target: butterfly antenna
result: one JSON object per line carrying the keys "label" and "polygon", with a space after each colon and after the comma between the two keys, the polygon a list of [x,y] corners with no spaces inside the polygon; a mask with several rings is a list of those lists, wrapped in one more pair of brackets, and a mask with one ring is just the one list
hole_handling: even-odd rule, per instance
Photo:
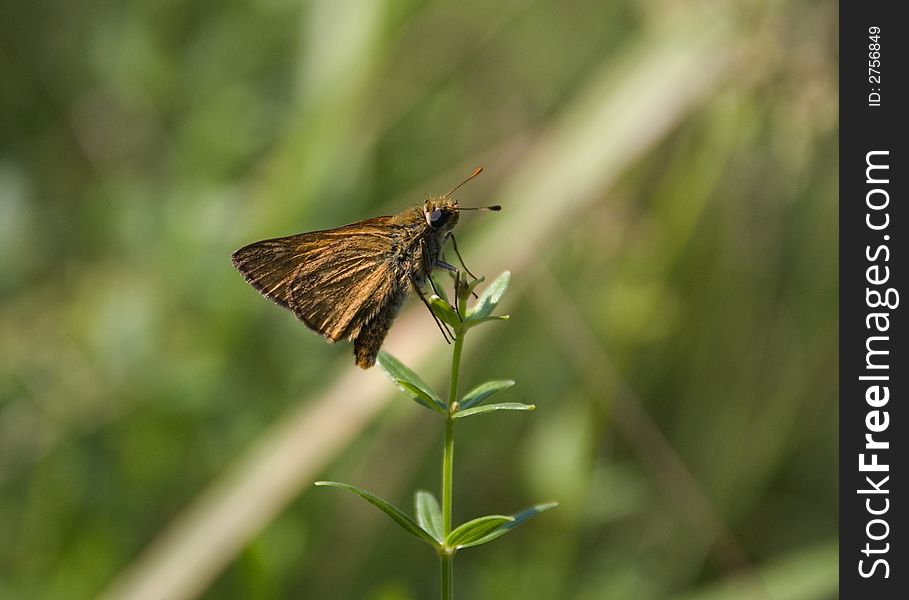
{"label": "butterfly antenna", "polygon": [[456,207],[460,211],[468,210],[487,211],[497,212],[502,209],[501,205],[490,205],[492,206],[478,207]]}
{"label": "butterfly antenna", "polygon": [[462,186],[480,174],[483,170],[483,166],[478,166],[473,172],[470,176],[460,183],[450,191],[443,196],[444,199],[448,197]]}

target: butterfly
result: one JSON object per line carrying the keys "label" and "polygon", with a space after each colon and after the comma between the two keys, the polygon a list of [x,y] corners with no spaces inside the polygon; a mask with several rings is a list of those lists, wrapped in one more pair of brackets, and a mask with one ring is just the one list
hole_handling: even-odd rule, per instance
{"label": "butterfly", "polygon": [[[444,261],[442,251],[447,240],[451,237],[456,254],[460,257],[452,232],[463,210],[500,211],[500,206],[461,208],[451,194],[483,171],[480,166],[468,178],[443,196],[429,196],[422,204],[410,207],[395,215],[375,217],[336,228],[264,240],[244,246],[232,254],[232,263],[249,283],[264,296],[290,311],[307,326],[332,343],[342,340],[353,341],[356,364],[364,370],[372,367],[388,331],[410,292],[414,290],[429,309],[429,304],[422,290],[427,281],[435,288],[430,275],[436,267],[457,273],[456,268]],[[447,340],[446,329],[436,320]]]}

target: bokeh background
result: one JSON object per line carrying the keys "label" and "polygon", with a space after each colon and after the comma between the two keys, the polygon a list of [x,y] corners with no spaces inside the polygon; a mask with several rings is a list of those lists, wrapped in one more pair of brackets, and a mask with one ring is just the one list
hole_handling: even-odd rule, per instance
{"label": "bokeh background", "polygon": [[[3,2],[0,17],[0,586],[1,598],[433,598],[439,570],[433,553],[356,497],[310,485],[319,478],[352,482],[410,509],[415,488],[437,490],[442,430],[436,417],[399,394],[378,370],[357,371],[348,345],[329,346],[246,285],[228,262],[231,251],[254,240],[328,227],[398,210],[449,189],[480,163],[487,172],[457,193],[463,205],[504,204],[503,213],[464,215],[458,229],[466,264],[490,277],[508,268],[514,273],[504,306],[512,320],[478,329],[465,348],[463,385],[504,377],[519,382],[500,399],[536,403],[536,413],[495,413],[460,425],[455,468],[455,521],[557,499],[562,505],[492,544],[458,554],[455,586],[460,598],[833,598],[837,589],[837,4],[829,1],[639,1],[195,0]],[[449,352],[423,307],[413,301],[391,332],[387,348],[441,388]]]}

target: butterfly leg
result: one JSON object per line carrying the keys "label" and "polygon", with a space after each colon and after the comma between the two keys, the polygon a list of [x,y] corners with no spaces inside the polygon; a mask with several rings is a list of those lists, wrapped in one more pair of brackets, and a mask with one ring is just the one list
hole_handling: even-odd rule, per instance
{"label": "butterfly leg", "polygon": [[[460,263],[468,275],[469,275],[475,280],[479,278],[472,273],[469,269],[464,262],[462,257],[460,254],[455,237],[452,232],[448,235],[452,239],[453,248],[457,257],[458,257]],[[478,300],[479,296],[474,292],[472,292],[473,297]]]}
{"label": "butterfly leg", "polygon": [[418,295],[429,311],[435,322],[441,331],[446,342],[450,344],[452,341],[448,338],[454,339],[454,334],[447,330],[445,326],[438,318],[432,310],[431,306],[425,296],[422,290],[415,279],[411,276],[411,282]]}
{"label": "butterfly leg", "polygon": [[[441,268],[453,274],[453,275],[457,282],[459,275],[460,271],[452,265],[440,259],[435,261],[434,266]],[[465,265],[465,271],[475,279],[478,279],[468,270],[467,270]],[[475,292],[471,294],[475,297],[473,298],[478,298]],[[435,293],[438,295],[438,292]],[[463,260],[462,263],[463,266]]]}
{"label": "butterfly leg", "polygon": [[[426,277],[429,281],[434,293],[439,297],[443,297],[439,292],[431,276],[432,268],[438,267],[448,271],[453,274],[456,281],[459,273],[457,268],[447,263],[440,257],[434,259],[429,257],[425,242],[421,245],[422,251],[422,261],[423,267]],[[457,313],[456,307],[453,307],[456,313]]]}
{"label": "butterfly leg", "polygon": [[441,259],[436,259],[433,264],[436,267],[443,269],[452,273],[457,274],[459,269]]}
{"label": "butterfly leg", "polygon": [[456,240],[452,232],[449,236],[451,238],[454,251],[459,260],[460,263],[466,272],[474,279],[479,279],[469,269],[464,262],[462,257],[459,251]]}

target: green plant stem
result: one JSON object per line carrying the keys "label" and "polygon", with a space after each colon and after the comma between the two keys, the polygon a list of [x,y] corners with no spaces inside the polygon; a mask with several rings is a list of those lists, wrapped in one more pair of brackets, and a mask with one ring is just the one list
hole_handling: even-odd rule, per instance
{"label": "green plant stem", "polygon": [[456,337],[454,343],[452,362],[450,386],[449,390],[448,407],[449,413],[453,413],[455,408],[455,402],[457,401],[458,385],[458,379],[463,341],[464,332],[460,328],[456,332]]}
{"label": "green plant stem", "polygon": [[444,554],[440,556],[441,566],[441,596],[442,600],[453,600],[453,556],[449,554]]}
{"label": "green plant stem", "polygon": [[443,453],[442,478],[442,505],[443,535],[447,536],[451,532],[452,512],[453,463],[454,447],[454,421],[449,419],[446,423],[446,428],[445,443]]}
{"label": "green plant stem", "polygon": [[448,404],[449,415],[446,421],[446,429],[442,471],[442,502],[443,534],[447,536],[451,532],[452,510],[453,465],[454,449],[454,421],[451,416],[456,407],[460,361],[463,342],[463,331],[457,331],[454,343]]}
{"label": "green plant stem", "polygon": [[[456,332],[453,351],[448,403],[448,415],[446,419],[445,441],[443,453],[442,476],[442,509],[443,535],[447,537],[452,529],[453,464],[454,452],[454,420],[452,416],[457,408],[458,381],[464,331],[459,328]],[[453,554],[446,551],[440,555],[441,565],[441,600],[453,600]]]}

